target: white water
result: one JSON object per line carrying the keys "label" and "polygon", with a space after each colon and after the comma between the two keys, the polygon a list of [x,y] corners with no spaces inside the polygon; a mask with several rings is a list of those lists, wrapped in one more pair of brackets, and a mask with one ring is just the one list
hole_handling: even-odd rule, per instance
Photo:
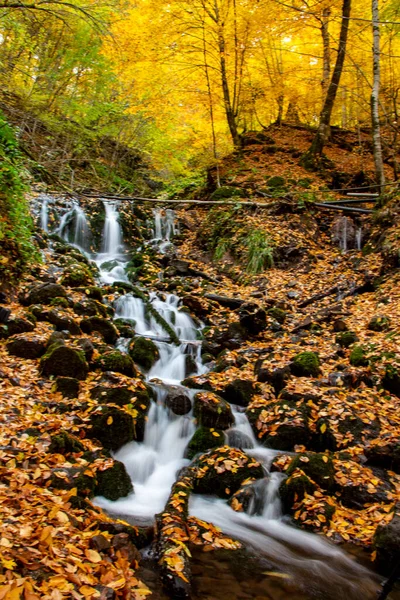
{"label": "white water", "polygon": [[169,209],[164,210],[162,209],[156,209],[153,211],[154,219],[154,228],[153,232],[154,236],[151,243],[158,246],[159,251],[163,253],[167,251],[171,246],[171,237],[180,232],[176,224],[174,211]]}
{"label": "white water", "polygon": [[[111,513],[133,516],[139,522],[152,522],[155,514],[162,511],[179,470],[190,462],[184,458],[185,449],[195,430],[195,424],[190,414],[182,417],[175,416],[166,407],[164,402],[170,385],[178,386],[186,373],[186,354],[190,353],[195,360],[198,374],[206,371],[200,360],[201,345],[196,343],[199,329],[187,314],[179,310],[179,298],[171,294],[161,298],[155,293],[150,293],[149,298],[153,305],[175,331],[182,342],[179,347],[158,339],[167,337],[159,323],[147,315],[143,301],[129,294],[121,297],[116,304],[116,316],[134,320],[137,334],[154,338],[160,353],[160,358],[147,375],[147,381],[155,379],[163,385],[153,385],[157,398],[150,408],[143,442],[131,442],[114,455],[125,464],[134,484],[134,493],[113,503],[101,497],[96,499],[97,504]],[[293,576],[313,596],[323,599],[338,598],[345,594],[349,600],[366,600],[371,597],[373,585],[369,572],[355,562],[345,553],[325,539],[291,527],[283,521],[278,490],[283,475],[274,472],[259,483],[262,499],[261,508],[256,515],[234,512],[224,501],[211,497],[192,496],[189,513],[219,526],[225,533],[243,541],[278,567]],[[255,457],[263,464],[267,474],[276,451],[258,445],[246,415],[234,406],[235,424],[226,434],[230,442],[248,448],[246,452]],[[120,260],[122,240],[116,205],[106,210],[105,238],[101,260],[113,258]],[[171,231],[170,216],[156,212],[155,243],[161,240],[160,249],[164,238]],[[119,275],[110,273],[110,279]],[[189,397],[194,394],[186,390]],[[122,271],[125,263],[121,260]]]}
{"label": "white water", "polygon": [[361,227],[359,227],[356,232],[356,240],[357,250],[359,250],[359,252],[362,248],[362,238],[363,232]]}
{"label": "white water", "polygon": [[73,202],[72,208],[63,215],[60,222],[57,233],[67,242],[75,246],[85,254],[90,251],[91,241],[91,233],[89,224],[83,209],[79,206],[77,202]]}
{"label": "white water", "polygon": [[42,230],[47,233],[49,232],[48,225],[48,203],[49,201],[47,197],[44,197],[41,208],[40,215],[40,225]]}

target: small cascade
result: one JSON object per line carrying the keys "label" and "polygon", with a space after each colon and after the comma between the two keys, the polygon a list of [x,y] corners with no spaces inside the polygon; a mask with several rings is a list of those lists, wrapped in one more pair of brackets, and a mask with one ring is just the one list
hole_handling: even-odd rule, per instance
{"label": "small cascade", "polygon": [[361,251],[362,249],[363,236],[363,232],[362,227],[359,227],[356,232],[356,244],[357,250]]}
{"label": "small cascade", "polygon": [[101,252],[106,255],[110,256],[118,256],[118,255],[122,249],[122,231],[119,222],[119,216],[117,208],[118,207],[117,202],[104,202],[106,217],[104,226],[103,237]]}
{"label": "small cascade", "polygon": [[48,207],[49,201],[47,197],[44,197],[41,208],[40,215],[40,226],[43,231],[47,233],[49,232],[48,225]]}
{"label": "small cascade", "polygon": [[69,243],[75,246],[84,253],[89,252],[91,244],[91,232],[89,224],[84,211],[77,202],[73,202],[72,207],[69,211],[65,212],[61,219],[57,232],[59,236]]}
{"label": "small cascade", "polygon": [[179,232],[178,228],[175,221],[175,212],[170,209],[163,210],[161,209],[155,209],[154,212],[154,231],[153,229],[154,236],[151,244],[156,245],[161,253],[165,253],[171,246],[171,238]]}
{"label": "small cascade", "polygon": [[126,266],[129,260],[126,256],[122,238],[122,229],[119,221],[118,202],[112,201],[103,201],[106,214],[102,237],[101,250],[95,257],[95,261],[99,268],[101,281],[106,284],[111,284],[115,282],[128,282],[128,278],[126,274]]}

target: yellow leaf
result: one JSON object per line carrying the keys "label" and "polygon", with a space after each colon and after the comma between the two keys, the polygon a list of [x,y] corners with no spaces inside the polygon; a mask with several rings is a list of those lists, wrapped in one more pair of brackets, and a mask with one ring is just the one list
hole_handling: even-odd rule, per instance
{"label": "yellow leaf", "polygon": [[107,425],[111,425],[113,422],[113,417],[111,416],[109,416],[107,420]]}
{"label": "yellow leaf", "polygon": [[320,427],[320,429],[321,433],[325,433],[325,432],[327,428],[327,427],[326,423],[323,423]]}
{"label": "yellow leaf", "polygon": [[94,588],[90,586],[86,585],[83,585],[80,589],[79,587],[79,591],[83,596],[88,597],[92,596],[97,597],[101,596],[100,595],[100,592],[99,592]]}
{"label": "yellow leaf", "polygon": [[56,515],[57,517],[57,518],[61,524],[65,524],[69,523],[69,519],[66,513],[62,512],[63,511],[58,511]]}
{"label": "yellow leaf", "polygon": [[85,551],[85,555],[88,559],[91,562],[96,563],[101,562],[102,558],[98,552],[94,550],[88,549],[86,550]]}
{"label": "yellow leaf", "polygon": [[220,434],[219,433],[214,431],[213,433],[212,431],[212,435],[215,437],[220,437]]}
{"label": "yellow leaf", "polygon": [[265,575],[285,579],[289,579],[292,577],[288,574],[279,572],[267,571],[262,573]]}
{"label": "yellow leaf", "polygon": [[328,457],[325,455],[324,456],[323,454],[322,459],[326,464],[328,461]]}

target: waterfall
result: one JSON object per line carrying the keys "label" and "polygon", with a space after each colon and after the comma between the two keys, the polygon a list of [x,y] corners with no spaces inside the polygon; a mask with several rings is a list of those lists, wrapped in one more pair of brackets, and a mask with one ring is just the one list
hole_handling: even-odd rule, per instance
{"label": "waterfall", "polygon": [[48,227],[48,205],[49,201],[47,197],[45,197],[42,202],[42,204],[40,214],[40,225],[42,230],[47,233],[49,232]]}
{"label": "waterfall", "polygon": [[156,209],[153,211],[154,219],[154,236],[152,242],[153,245],[157,246],[160,252],[164,253],[172,246],[171,241],[172,236],[180,232],[175,221],[175,212],[170,209],[163,210],[161,209]]}
{"label": "waterfall", "polygon": [[77,202],[73,202],[71,209],[62,216],[57,232],[59,236],[69,243],[75,246],[84,253],[88,252],[90,250],[91,242],[91,233],[89,224],[84,211],[78,204]]}
{"label": "waterfall", "polygon": [[362,227],[360,227],[357,229],[356,236],[356,240],[357,250],[359,250],[359,252],[362,248],[362,238],[363,232]]}
{"label": "waterfall", "polygon": [[109,201],[104,203],[106,214],[106,216],[103,234],[102,246],[101,253],[110,257],[115,257],[122,249],[122,231],[119,222],[118,203]]}

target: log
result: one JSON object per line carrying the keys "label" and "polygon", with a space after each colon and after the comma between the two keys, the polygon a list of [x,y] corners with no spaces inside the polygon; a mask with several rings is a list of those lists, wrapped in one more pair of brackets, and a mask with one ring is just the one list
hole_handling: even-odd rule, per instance
{"label": "log", "polygon": [[215,294],[205,294],[205,298],[214,301],[223,306],[230,308],[234,310],[240,308],[245,302],[244,300],[237,298],[233,298]]}
{"label": "log", "polygon": [[367,214],[372,214],[373,211],[369,209],[365,209],[345,206],[340,205],[332,203],[314,203],[312,206],[320,208],[326,208],[332,210],[342,211],[347,212],[353,212]]}
{"label": "log", "polygon": [[299,308],[304,308],[324,298],[336,293],[340,291],[339,285],[335,285],[327,290],[328,291],[318,293],[307,299],[297,304]]}

